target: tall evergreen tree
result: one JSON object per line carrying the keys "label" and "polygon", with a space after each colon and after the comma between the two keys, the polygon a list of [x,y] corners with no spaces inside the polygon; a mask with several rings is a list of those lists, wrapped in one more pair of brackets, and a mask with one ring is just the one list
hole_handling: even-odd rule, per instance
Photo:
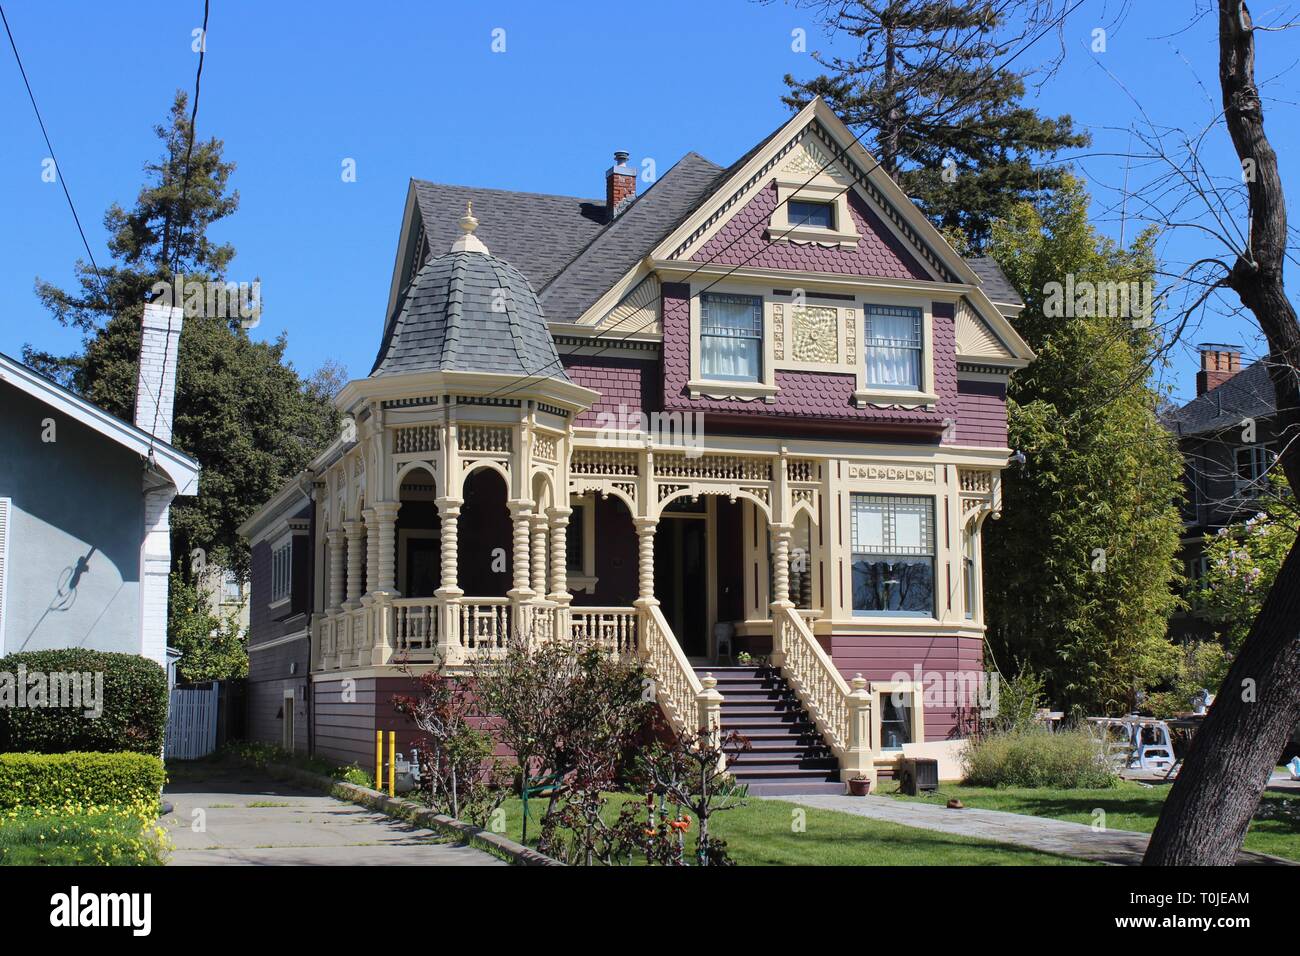
{"label": "tall evergreen tree", "polygon": [[[1054,197],[1036,207],[1023,203],[992,231],[991,251],[1027,304],[1014,325],[1037,353],[1037,360],[1014,376],[1009,392],[1010,446],[1024,451],[1026,462],[1003,473],[1003,519],[985,525],[986,615],[989,642],[999,663],[1024,662],[1044,676],[1054,701],[1092,711],[1128,712],[1139,691],[1157,681],[1173,663],[1166,622],[1177,601],[1173,591],[1181,521],[1176,502],[1181,494],[1182,461],[1172,436],[1159,424],[1150,364],[1156,326],[1131,307],[1124,315],[1085,298],[1090,283],[1143,283],[1154,277],[1153,231],[1146,231],[1126,250],[1097,235],[1087,221],[1087,194],[1077,182],[1066,176]],[[1081,297],[1066,311],[1059,285]]]}
{"label": "tall evergreen tree", "polygon": [[[339,372],[331,367],[324,376],[305,381],[284,358],[284,336],[272,343],[252,341],[237,312],[220,317],[203,314],[187,312],[179,344],[173,444],[198,460],[203,468],[197,497],[177,499],[172,508],[173,559],[187,582],[193,570],[187,556],[202,548],[209,561],[247,573],[247,550],[237,533],[238,526],[309,460],[337,430],[338,421],[328,393]],[[186,94],[177,92],[166,123],[154,128],[163,145],[161,158],[144,166],[147,180],[130,211],[114,203],[104,216],[113,262],[97,271],[85,261],[76,262],[77,291],[69,291],[38,278],[36,293],[58,322],[84,332],[82,351],[63,357],[24,348],[24,360],[120,418],[133,419],[143,305],[158,282],[224,283],[236,249],[231,244],[212,242],[207,228],[237,211],[239,195],[228,188],[234,164],[223,160],[223,143],[216,137],[189,147],[190,127]]]}
{"label": "tall evergreen tree", "polygon": [[856,40],[860,48],[854,57],[812,55],[825,72],[808,80],[785,76],[790,92],[783,100],[794,109],[820,95],[861,139],[864,145],[936,225],[950,235],[963,235],[971,251],[980,251],[987,242],[992,222],[1005,217],[1017,202],[1042,198],[1060,185],[1062,169],[1034,165],[1064,149],[1086,145],[1089,137],[1074,130],[1070,116],[1047,118],[1020,104],[1025,94],[1024,75],[1005,65],[1028,38],[1009,36],[1003,26],[1009,12],[1030,14],[1040,6],[1017,0],[813,0],[823,24],[836,33]]}

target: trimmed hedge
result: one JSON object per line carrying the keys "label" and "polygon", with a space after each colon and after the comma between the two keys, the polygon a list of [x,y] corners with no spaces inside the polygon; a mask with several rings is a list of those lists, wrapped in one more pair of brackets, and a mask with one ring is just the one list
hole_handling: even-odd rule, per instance
{"label": "trimmed hedge", "polygon": [[19,808],[60,807],[70,804],[82,806],[128,806],[142,803],[157,804],[165,779],[163,764],[157,756],[134,753],[97,753],[75,752],[59,754],[0,753],[0,810]]}
{"label": "trimmed hedge", "polygon": [[[114,753],[129,751],[157,756],[162,750],[168,707],[168,688],[165,670],[156,662],[135,655],[75,648],[16,653],[0,659],[0,743],[0,751],[63,753],[71,751]],[[41,706],[19,707],[5,697],[14,695],[21,667],[29,674],[86,673],[103,674],[102,714],[96,718],[85,717],[85,709]]]}

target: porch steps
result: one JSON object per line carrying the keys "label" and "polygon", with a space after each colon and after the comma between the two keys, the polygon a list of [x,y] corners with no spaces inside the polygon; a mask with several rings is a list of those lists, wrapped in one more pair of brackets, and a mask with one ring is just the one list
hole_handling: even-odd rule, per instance
{"label": "porch steps", "polygon": [[777,672],[769,668],[743,667],[696,668],[699,676],[711,673],[717,680],[717,690],[722,694],[721,725],[724,734],[734,730],[748,739],[751,748],[734,759],[733,769],[736,777],[756,796],[772,796],[821,793],[842,794],[846,786],[840,781],[838,762],[822,739],[793,692]]}

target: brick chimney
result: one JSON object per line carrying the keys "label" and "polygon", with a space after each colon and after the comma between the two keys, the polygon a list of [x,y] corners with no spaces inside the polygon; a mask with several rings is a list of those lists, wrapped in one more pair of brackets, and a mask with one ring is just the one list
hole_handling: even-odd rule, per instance
{"label": "brick chimney", "polygon": [[606,205],[608,220],[612,221],[635,196],[636,188],[636,171],[627,164],[629,153],[621,150],[614,153],[614,165],[606,173]]}
{"label": "brick chimney", "polygon": [[1241,346],[1209,343],[1198,345],[1201,365],[1197,375],[1197,396],[1202,395],[1224,383],[1241,371]]}
{"label": "brick chimney", "polygon": [[167,297],[145,305],[142,321],[140,355],[137,383],[134,424],[164,442],[171,444],[179,340],[183,319],[183,309],[163,304]]}

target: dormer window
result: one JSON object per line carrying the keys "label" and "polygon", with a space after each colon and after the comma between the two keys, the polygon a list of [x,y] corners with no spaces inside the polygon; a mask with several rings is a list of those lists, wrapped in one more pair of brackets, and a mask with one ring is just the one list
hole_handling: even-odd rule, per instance
{"label": "dormer window", "polygon": [[762,297],[755,296],[715,293],[705,293],[700,296],[700,369],[704,379],[749,382],[759,382],[762,378],[763,324]]}
{"label": "dormer window", "polygon": [[866,309],[865,335],[866,381],[868,388],[877,388],[919,391],[922,387],[923,328],[921,309],[908,307],[868,305]]}
{"label": "dormer window", "polygon": [[834,229],[835,218],[832,204],[828,202],[819,202],[803,200],[790,200],[788,216],[791,223],[798,226],[809,226],[829,230]]}

